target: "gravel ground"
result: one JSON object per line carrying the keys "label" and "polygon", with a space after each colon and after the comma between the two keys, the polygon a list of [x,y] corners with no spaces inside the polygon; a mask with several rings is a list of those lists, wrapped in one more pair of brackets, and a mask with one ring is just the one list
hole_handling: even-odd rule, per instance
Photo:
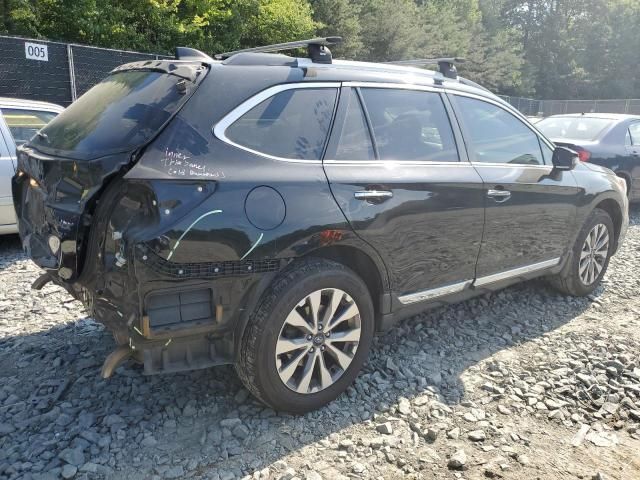
{"label": "gravel ground", "polygon": [[495,295],[428,312],[407,321],[374,342],[371,358],[358,380],[341,398],[319,411],[299,417],[278,414],[254,402],[229,367],[147,378],[136,365],[124,365],[108,382],[99,378],[100,363],[114,345],[111,337],[60,289],[50,285],[38,292],[29,289],[39,270],[23,256],[16,237],[0,237],[0,478],[120,478],[295,479],[387,478],[640,479],[640,208],[635,208],[626,242],[612,262],[603,286],[589,299],[563,298],[539,280],[513,287]]}

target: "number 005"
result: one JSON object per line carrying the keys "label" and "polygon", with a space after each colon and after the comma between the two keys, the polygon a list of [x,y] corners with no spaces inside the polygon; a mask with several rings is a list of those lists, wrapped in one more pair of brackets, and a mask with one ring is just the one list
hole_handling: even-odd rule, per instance
{"label": "number 005", "polygon": [[48,49],[46,45],[30,43],[26,42],[25,45],[25,54],[27,59],[37,60],[42,61],[48,61]]}

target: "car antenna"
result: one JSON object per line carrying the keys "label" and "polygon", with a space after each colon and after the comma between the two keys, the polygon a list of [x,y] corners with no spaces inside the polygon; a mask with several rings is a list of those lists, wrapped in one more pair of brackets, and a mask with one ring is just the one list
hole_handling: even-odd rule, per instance
{"label": "car antenna", "polygon": [[270,53],[283,51],[306,47],[310,59],[315,63],[323,63],[328,64],[332,63],[332,54],[327,46],[342,43],[342,37],[336,36],[320,37],[311,39],[282,43],[256,47],[221,53],[214,55],[217,60],[223,60],[239,53]]}
{"label": "car antenna", "polygon": [[384,62],[388,64],[408,66],[417,66],[438,65],[438,70],[445,78],[456,79],[458,78],[456,63],[464,63],[466,59],[458,57],[441,57],[443,58],[419,59],[403,60],[387,62]]}

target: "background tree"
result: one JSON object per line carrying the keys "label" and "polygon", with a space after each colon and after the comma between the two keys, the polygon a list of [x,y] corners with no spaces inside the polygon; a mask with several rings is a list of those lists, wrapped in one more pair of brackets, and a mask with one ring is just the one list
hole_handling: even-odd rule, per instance
{"label": "background tree", "polygon": [[187,45],[211,53],[320,35],[343,35],[345,43],[333,49],[336,57],[361,60],[386,61],[447,55],[467,57],[468,62],[459,68],[463,74],[499,93],[547,98],[640,98],[640,1],[636,0],[135,0],[0,0],[0,33],[88,44],[99,46],[171,54],[176,45]]}

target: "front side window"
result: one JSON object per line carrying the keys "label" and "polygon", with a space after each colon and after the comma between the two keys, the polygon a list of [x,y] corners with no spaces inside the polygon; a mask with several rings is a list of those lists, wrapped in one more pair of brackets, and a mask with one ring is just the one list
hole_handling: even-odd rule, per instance
{"label": "front side window", "polygon": [[640,145],[640,122],[635,122],[630,125],[629,130],[629,137],[631,145],[637,146]]}
{"label": "front side window", "polygon": [[445,162],[457,162],[459,158],[450,122],[439,93],[411,90],[380,88],[363,88],[361,92],[371,123],[380,160],[415,160]]}
{"label": "front side window", "polygon": [[337,88],[299,88],[282,91],[265,100],[244,114],[227,128],[225,134],[228,139],[238,145],[260,153],[287,159],[320,160],[330,127],[337,92]]}
{"label": "front side window", "polygon": [[457,110],[465,127],[466,142],[471,151],[472,159],[477,162],[534,165],[544,165],[539,139],[537,135],[521,121],[505,110],[495,105],[476,99],[453,95]]}
{"label": "front side window", "polygon": [[29,140],[41,129],[58,115],[54,112],[31,109],[2,108],[1,113],[11,133],[16,145],[19,146],[25,143]]}

